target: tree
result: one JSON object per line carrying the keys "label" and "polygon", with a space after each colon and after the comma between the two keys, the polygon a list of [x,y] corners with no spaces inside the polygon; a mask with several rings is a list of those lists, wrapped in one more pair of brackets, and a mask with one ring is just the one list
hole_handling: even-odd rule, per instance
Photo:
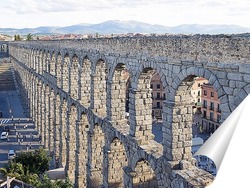
{"label": "tree", "polygon": [[21,39],[20,35],[14,35],[14,40],[17,41],[21,40]]}
{"label": "tree", "polygon": [[41,149],[38,149],[33,152],[22,152],[18,154],[15,158],[11,160],[5,168],[0,168],[0,173],[1,173],[5,176],[15,177],[16,178],[26,183],[34,186],[38,188],[73,188],[73,185],[67,178],[66,181],[51,181],[46,174],[44,176],[44,172],[48,170],[49,166],[50,158],[45,150]]}
{"label": "tree", "polygon": [[25,171],[29,171],[31,173],[41,174],[48,170],[49,168],[50,157],[48,156],[46,151],[40,148],[41,149],[38,149],[33,152],[22,152],[13,159],[13,162],[22,164],[25,168]]}
{"label": "tree", "polygon": [[27,36],[27,38],[26,40],[30,41],[28,40],[33,40],[33,37],[31,33],[30,32]]}

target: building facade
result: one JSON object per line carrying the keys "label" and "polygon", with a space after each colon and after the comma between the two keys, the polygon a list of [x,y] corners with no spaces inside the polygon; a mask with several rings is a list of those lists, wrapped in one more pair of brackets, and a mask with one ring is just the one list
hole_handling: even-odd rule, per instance
{"label": "building facade", "polygon": [[203,131],[205,131],[208,133],[212,133],[218,128],[220,124],[221,116],[220,102],[218,98],[218,94],[217,93],[211,84],[208,83],[206,84],[201,85],[201,91],[202,89],[201,96],[201,104],[202,102],[201,111],[201,123]]}
{"label": "building facade", "polygon": [[201,77],[197,77],[195,78],[194,79],[194,84],[192,85],[191,94],[193,98],[193,104],[194,102],[193,110],[194,108],[194,113],[200,114],[201,112],[201,101],[202,87],[200,87],[204,84],[208,83],[208,80],[205,79]]}
{"label": "building facade", "polygon": [[157,119],[162,119],[162,117],[163,101],[167,100],[166,99],[166,97],[162,83],[160,80],[160,78],[159,74],[156,74],[152,77],[151,81],[152,97],[152,116]]}

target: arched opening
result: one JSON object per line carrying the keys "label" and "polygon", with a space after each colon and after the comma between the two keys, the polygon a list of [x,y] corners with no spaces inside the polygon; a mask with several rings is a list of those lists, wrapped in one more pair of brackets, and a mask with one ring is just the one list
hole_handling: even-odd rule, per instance
{"label": "arched opening", "polygon": [[108,151],[108,187],[111,188],[123,188],[124,186],[123,176],[124,178],[123,172],[124,174],[123,167],[124,167],[128,165],[128,162],[124,145],[123,144],[118,138],[115,138],[112,142],[110,146],[110,151]]}
{"label": "arched opening", "polygon": [[110,121],[117,124],[123,124],[127,122],[126,118],[127,116],[126,109],[127,93],[128,87],[129,73],[126,68],[125,65],[120,63],[116,65],[113,75],[112,79],[112,83],[108,83],[108,91],[111,91],[111,93],[108,93],[107,104],[107,110],[108,114],[107,115]]}
{"label": "arched opening", "polygon": [[155,137],[154,136],[154,140],[158,142],[158,143],[162,143],[163,134],[162,133],[162,122],[163,108],[164,102],[166,99],[165,88],[164,88],[159,74],[157,73],[155,73],[152,78],[151,80],[150,87],[152,90],[152,116],[153,120],[152,127],[152,131]]}
{"label": "arched opening", "polygon": [[48,73],[50,73],[50,64],[51,56],[49,50],[46,55],[45,67],[45,71]]}
{"label": "arched opening", "polygon": [[78,99],[79,95],[78,97],[78,87],[79,83],[78,85],[79,73],[79,63],[78,58],[75,54],[72,59],[71,72],[71,78],[70,76],[71,83],[70,85],[71,91],[70,91],[72,98],[77,99]]}
{"label": "arched opening", "polygon": [[56,72],[56,59],[55,52],[53,52],[51,57],[50,66],[50,74],[54,76],[56,75],[55,70]]}
{"label": "arched opening", "polygon": [[93,88],[91,88],[92,90],[91,98],[92,106],[93,111],[99,115],[99,116],[104,117],[106,116],[106,73],[106,67],[105,62],[101,59],[99,59],[96,64],[95,71],[94,75],[92,75],[92,83]]}
{"label": "arched opening", "polygon": [[137,162],[134,171],[135,173],[133,177],[132,176],[133,182],[133,187],[136,188],[157,188],[158,186],[157,180],[155,174],[148,161],[141,159],[141,160]]}
{"label": "arched opening", "polygon": [[82,65],[80,71],[80,102],[83,106],[88,107],[90,106],[90,101],[91,83],[91,64],[90,60],[86,57],[85,57],[82,62]]}
{"label": "arched opening", "polygon": [[105,143],[104,133],[103,133],[102,129],[99,124],[95,124],[94,127],[93,132],[90,136],[91,151],[90,151],[88,159],[89,168],[87,169],[89,170],[88,174],[89,174],[88,178],[90,178],[88,182],[88,187],[94,188],[99,187],[102,185],[103,181],[103,173],[102,175],[103,169],[103,147]]}
{"label": "arched opening", "polygon": [[64,60],[62,66],[62,88],[65,92],[69,92],[69,70],[70,58],[68,54],[66,53],[64,57]]}
{"label": "arched opening", "polygon": [[68,118],[67,133],[67,164],[66,168],[67,170],[67,174],[69,178],[73,183],[75,179],[75,160],[76,142],[76,129],[77,113],[77,109],[74,103],[70,106],[70,110]]}
{"label": "arched opening", "polygon": [[39,51],[38,60],[38,70],[39,74],[42,74],[43,70],[43,58],[44,54],[42,50]]}
{"label": "arched opening", "polygon": [[[169,112],[167,120],[167,127],[171,126],[170,131],[168,127],[166,130],[166,139],[169,146],[168,150],[170,155],[166,155],[172,160],[177,161],[185,160],[188,161],[193,162],[193,155],[199,148],[209,137],[216,128],[212,122],[213,121],[217,121],[219,127],[221,114],[220,109],[218,95],[216,91],[222,87],[218,84],[214,85],[218,88],[213,88],[213,85],[209,83],[211,75],[207,73],[203,76],[209,75],[208,78],[197,77],[197,75],[191,74],[185,77],[181,76],[177,82],[175,87],[174,103],[167,103],[167,111]],[[207,127],[203,122],[208,121],[213,127],[209,126]],[[171,135],[168,134],[169,130],[171,133]]]}
{"label": "arched opening", "polygon": [[[191,89],[191,93],[193,101],[192,134],[192,154],[194,154],[203,144],[217,129],[221,123],[221,115],[220,102],[217,91],[213,87],[208,80],[202,77],[194,77],[194,82]],[[217,171],[214,162],[208,158],[204,156],[196,156],[197,162],[198,167],[204,169],[214,175],[216,175]]]}
{"label": "arched opening", "polygon": [[41,71],[42,69],[41,74],[43,74],[43,72],[47,70],[47,53],[44,49],[44,51],[42,51],[42,66]]}
{"label": "arched opening", "polygon": [[62,57],[60,53],[57,55],[56,71],[57,86],[59,88],[63,87],[62,86]]}

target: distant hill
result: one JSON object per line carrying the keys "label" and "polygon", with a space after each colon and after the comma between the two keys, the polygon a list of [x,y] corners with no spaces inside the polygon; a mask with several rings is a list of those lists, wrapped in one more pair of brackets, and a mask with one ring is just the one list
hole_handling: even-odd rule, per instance
{"label": "distant hill", "polygon": [[29,28],[18,29],[12,28],[0,28],[0,34],[16,35],[14,34],[26,35],[29,33],[37,35],[68,34],[89,34],[94,33],[105,34],[134,33],[152,33],[163,34],[167,33],[172,34],[232,34],[245,33],[250,32],[250,28],[243,27],[235,25],[200,25],[196,24],[190,25],[181,25],[173,27],[169,27],[160,25],[155,25],[134,21],[125,21],[112,20],[104,22],[97,24],[80,24],[64,27],[49,27],[43,26],[45,27]]}

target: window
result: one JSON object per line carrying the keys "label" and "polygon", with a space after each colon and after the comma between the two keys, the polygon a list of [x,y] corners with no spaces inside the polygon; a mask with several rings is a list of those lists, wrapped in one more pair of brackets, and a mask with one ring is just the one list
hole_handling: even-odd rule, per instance
{"label": "window", "polygon": [[213,121],[214,119],[214,113],[212,112],[210,112],[210,120]]}
{"label": "window", "polygon": [[200,96],[200,91],[198,91],[198,96]]}
{"label": "window", "polygon": [[211,97],[214,97],[214,92],[211,92]]}
{"label": "window", "polygon": [[203,111],[203,117],[206,118],[206,111]]}
{"label": "window", "polygon": [[157,84],[157,89],[160,89],[160,84]]}
{"label": "window", "polygon": [[220,108],[220,104],[218,104],[217,107],[217,112],[221,112]]}
{"label": "window", "polygon": [[202,86],[200,85],[202,84],[198,83],[198,87]]}
{"label": "window", "polygon": [[200,98],[198,98],[197,102],[200,102]]}
{"label": "window", "polygon": [[221,119],[221,115],[217,115],[217,122],[219,123]]}
{"label": "window", "polygon": [[163,94],[163,98],[165,101],[166,97],[165,93],[163,93]]}
{"label": "window", "polygon": [[160,102],[157,102],[157,108],[160,108]]}
{"label": "window", "polygon": [[205,99],[203,102],[203,107],[206,108],[207,108],[207,101]]}
{"label": "window", "polygon": [[151,84],[150,88],[153,89],[153,84]]}
{"label": "window", "polygon": [[160,99],[160,93],[157,93],[157,99]]}
{"label": "window", "polygon": [[210,110],[214,110],[214,103],[212,101],[210,104]]}
{"label": "window", "polygon": [[207,96],[207,92],[208,91],[204,90],[204,96]]}

